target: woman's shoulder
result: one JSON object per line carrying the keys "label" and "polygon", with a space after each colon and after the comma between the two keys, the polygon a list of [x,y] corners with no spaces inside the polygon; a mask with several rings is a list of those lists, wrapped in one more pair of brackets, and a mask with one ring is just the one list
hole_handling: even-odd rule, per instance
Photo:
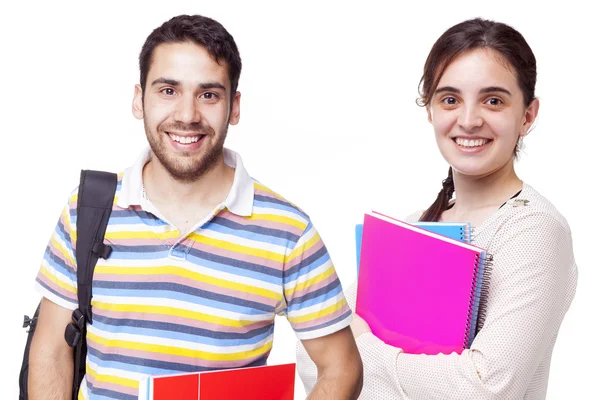
{"label": "woman's shoulder", "polygon": [[557,224],[563,227],[566,231],[570,232],[569,224],[563,215],[551,201],[531,186],[525,183],[523,189],[519,195],[507,201],[504,206],[506,209],[504,213],[500,213],[504,221],[518,219],[523,222],[528,221],[548,221],[549,224]]}

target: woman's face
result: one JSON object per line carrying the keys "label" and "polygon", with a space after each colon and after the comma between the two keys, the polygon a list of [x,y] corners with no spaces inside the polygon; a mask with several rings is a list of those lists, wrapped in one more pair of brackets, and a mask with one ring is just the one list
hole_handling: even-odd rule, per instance
{"label": "woman's face", "polygon": [[514,150],[519,138],[526,135],[537,114],[539,103],[536,98],[529,107],[525,107],[523,95],[512,67],[499,53],[490,49],[475,49],[462,54],[450,63],[441,77],[431,101],[427,108],[429,120],[433,125],[437,143],[443,156],[456,172],[467,176],[480,177],[487,176],[504,168],[512,168]]}

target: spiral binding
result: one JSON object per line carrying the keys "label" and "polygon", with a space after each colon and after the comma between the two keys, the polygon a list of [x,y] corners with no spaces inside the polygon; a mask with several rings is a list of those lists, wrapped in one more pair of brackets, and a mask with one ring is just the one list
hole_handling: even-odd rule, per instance
{"label": "spiral binding", "polygon": [[464,225],[466,226],[460,228],[461,236],[461,240],[466,243],[472,243],[473,236],[472,235],[472,229],[471,224],[468,223]]}
{"label": "spiral binding", "polygon": [[[465,331],[463,341],[463,349],[470,347],[473,338],[480,330],[483,325],[487,311],[487,302],[489,291],[490,276],[493,263],[493,256],[486,254],[483,264],[479,255],[476,256],[473,270],[469,304],[468,309],[468,316],[465,326]],[[482,265],[484,269],[481,281],[481,285],[477,294],[477,292],[479,269]],[[474,318],[473,314],[476,300],[478,300],[478,307],[475,326],[473,327],[472,326]],[[474,328],[474,334],[471,336],[472,328]]]}
{"label": "spiral binding", "polygon": [[491,274],[493,270],[493,255],[489,254],[486,257],[484,264],[485,268],[484,270],[480,292],[479,308],[477,318],[475,334],[476,336],[482,328],[484,323],[487,316],[487,308],[489,295]]}

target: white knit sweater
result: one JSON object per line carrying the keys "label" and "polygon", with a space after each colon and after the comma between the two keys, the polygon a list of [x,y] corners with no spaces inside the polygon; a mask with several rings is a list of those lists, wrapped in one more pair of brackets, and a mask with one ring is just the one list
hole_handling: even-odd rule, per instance
{"label": "white knit sweater", "polygon": [[[578,275],[573,253],[570,229],[566,221],[553,205],[530,186],[525,184],[521,193],[501,208],[474,230],[473,244],[486,250],[493,255],[493,269],[491,273],[486,318],[471,347],[460,355],[419,355],[405,354],[399,349],[386,344],[369,332],[356,339],[364,366],[364,385],[360,399],[463,400],[521,399],[534,400],[545,399],[552,352],[562,320],[575,294]],[[316,382],[316,368],[300,343],[297,347],[297,368],[308,393]],[[346,292],[347,300],[354,311],[356,301],[356,281]],[[407,218],[407,222],[416,222],[421,213],[416,213]]]}

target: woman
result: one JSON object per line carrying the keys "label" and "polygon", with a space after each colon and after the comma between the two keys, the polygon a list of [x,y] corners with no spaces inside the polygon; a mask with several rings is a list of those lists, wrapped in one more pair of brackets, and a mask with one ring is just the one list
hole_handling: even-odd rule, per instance
{"label": "woman", "polygon": [[[470,348],[460,354],[418,355],[403,353],[401,349],[387,345],[372,334],[367,322],[355,314],[352,328],[363,360],[365,381],[360,399],[462,399],[545,399],[552,352],[562,320],[574,296],[577,282],[577,269],[573,254],[570,229],[566,221],[547,199],[517,177],[513,166],[522,140],[528,133],[538,114],[539,100],[535,97],[536,61],[533,53],[521,34],[505,24],[475,18],[453,26],[438,39],[427,58],[421,83],[420,104],[425,107],[440,151],[451,167],[436,201],[426,210],[408,217],[407,222],[423,221],[470,222],[474,228],[474,245],[485,249],[493,255],[494,263],[490,278],[486,312],[479,315],[479,330]],[[316,370],[305,352],[298,346],[298,370],[307,391],[315,384]],[[357,288],[355,284],[347,291],[347,298],[354,309]]]}

